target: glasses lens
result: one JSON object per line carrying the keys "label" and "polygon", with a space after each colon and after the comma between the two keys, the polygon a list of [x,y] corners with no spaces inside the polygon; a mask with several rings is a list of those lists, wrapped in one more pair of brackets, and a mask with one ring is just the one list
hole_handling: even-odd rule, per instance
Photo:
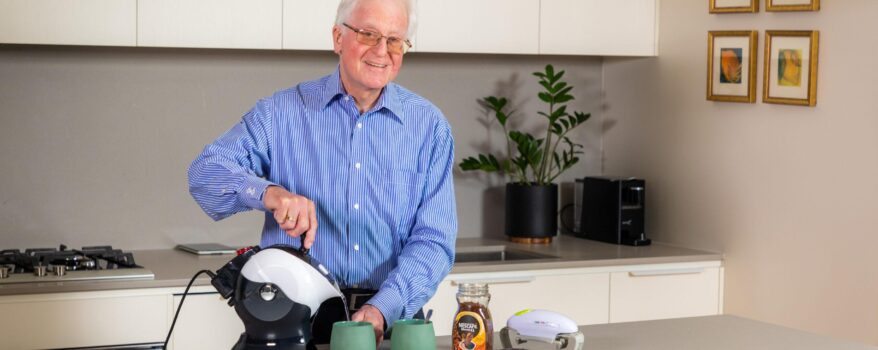
{"label": "glasses lens", "polygon": [[387,39],[387,43],[388,51],[392,52],[393,53],[404,53],[403,46],[403,42],[401,39],[393,37],[388,37]]}
{"label": "glasses lens", "polygon": [[381,38],[381,35],[378,33],[366,30],[360,30],[357,34],[358,41],[369,46],[373,46],[377,45]]}

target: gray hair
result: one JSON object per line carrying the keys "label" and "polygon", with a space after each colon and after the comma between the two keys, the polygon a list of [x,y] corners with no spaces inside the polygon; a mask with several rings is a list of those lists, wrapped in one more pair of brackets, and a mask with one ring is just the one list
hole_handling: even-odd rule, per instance
{"label": "gray hair", "polygon": [[[338,7],[335,24],[340,27],[347,21],[351,14],[361,0],[341,0]],[[416,26],[416,0],[395,0],[402,4],[406,8],[408,15],[408,26],[406,34],[406,37],[410,39],[414,34]]]}

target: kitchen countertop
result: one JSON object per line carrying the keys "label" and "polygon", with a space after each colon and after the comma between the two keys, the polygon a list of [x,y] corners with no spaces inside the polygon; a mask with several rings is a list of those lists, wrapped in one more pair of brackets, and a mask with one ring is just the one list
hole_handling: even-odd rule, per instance
{"label": "kitchen countertop", "polygon": [[[585,337],[583,349],[594,350],[674,350],[687,349],[700,350],[704,349],[717,350],[785,350],[789,349],[804,350],[874,350],[878,347],[840,340],[807,332],[730,315],[709,316],[584,326],[578,327]],[[548,344],[529,342],[518,347],[533,350],[556,349]],[[449,336],[437,337],[437,349],[442,350],[450,349],[451,340]],[[502,344],[499,339],[499,330],[495,330],[494,349],[502,349]],[[390,350],[390,341],[383,341],[377,350]],[[317,349],[324,350],[329,347],[320,345]]]}
{"label": "kitchen countertop", "polygon": [[[455,264],[450,274],[460,274],[489,272],[613,266],[723,260],[722,254],[655,243],[649,246],[635,247],[610,244],[563,235],[548,245],[531,245],[517,244],[501,240],[474,238],[462,238],[457,241],[457,252],[464,252],[504,246],[509,250],[552,255],[558,258],[497,262],[469,262]],[[156,276],[151,280],[93,281],[46,282],[36,283],[0,284],[0,295],[9,295],[126,289],[174,287],[185,287],[196,272],[203,269],[215,270],[221,267],[232,258],[232,255],[200,256],[171,249],[133,251],[136,263],[151,270]],[[208,285],[209,281],[205,275],[196,280],[195,285]]]}

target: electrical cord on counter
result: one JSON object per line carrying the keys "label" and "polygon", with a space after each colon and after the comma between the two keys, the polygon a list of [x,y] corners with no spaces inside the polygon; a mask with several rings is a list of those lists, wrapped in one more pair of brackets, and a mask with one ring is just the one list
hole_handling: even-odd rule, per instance
{"label": "electrical cord on counter", "polygon": [[[564,206],[560,209],[558,214],[559,216],[559,220],[561,224],[562,228],[563,228],[569,232],[579,235],[581,233],[576,231],[572,228],[567,225],[564,220],[564,212],[572,207],[575,209],[574,203],[568,203],[568,204]],[[575,217],[575,212],[574,215]]]}
{"label": "electrical cord on counter", "polygon": [[207,274],[209,277],[214,278],[216,275],[212,271],[208,270],[200,270],[192,277],[184,291],[179,304],[166,338],[162,349],[167,349],[168,343],[173,331],[178,317],[182,308],[183,303],[192,285],[197,278],[203,273]]}

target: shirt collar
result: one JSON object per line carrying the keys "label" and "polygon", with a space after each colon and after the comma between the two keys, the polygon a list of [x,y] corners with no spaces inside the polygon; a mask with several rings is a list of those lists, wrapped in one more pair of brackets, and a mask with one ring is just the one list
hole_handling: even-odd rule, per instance
{"label": "shirt collar", "polygon": [[[378,99],[373,110],[387,109],[400,123],[403,123],[402,110],[398,91],[399,87],[395,84],[391,82],[383,89],[381,94]],[[322,106],[325,108],[339,97],[346,94],[340,79],[340,71],[338,66],[331,76],[329,76],[325,83],[323,91]]]}

